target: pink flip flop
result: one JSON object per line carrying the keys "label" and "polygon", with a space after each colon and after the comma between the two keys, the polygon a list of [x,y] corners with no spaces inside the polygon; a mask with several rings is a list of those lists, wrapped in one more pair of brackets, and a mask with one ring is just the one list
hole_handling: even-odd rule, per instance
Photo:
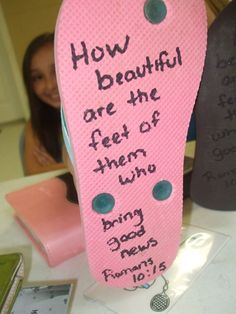
{"label": "pink flip flop", "polygon": [[63,111],[64,132],[74,168],[76,185],[82,216],[88,260],[91,272],[97,281],[111,286],[130,287],[144,284],[158,276],[171,265],[177,253],[182,222],[183,176],[183,164],[186,135],[201,76],[205,54],[207,26],[203,0],[135,0],[131,1],[113,0],[64,0],[58,18],[56,30],[56,68]]}

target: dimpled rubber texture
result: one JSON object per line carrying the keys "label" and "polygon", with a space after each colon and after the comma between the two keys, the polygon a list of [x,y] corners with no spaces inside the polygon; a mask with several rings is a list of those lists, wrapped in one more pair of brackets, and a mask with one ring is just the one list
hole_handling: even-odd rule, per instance
{"label": "dimpled rubber texture", "polygon": [[196,104],[197,139],[196,151],[191,184],[191,197],[195,202],[204,207],[217,210],[236,210],[236,78],[236,1],[234,0],[225,8],[210,26],[208,34],[208,45],[205,65],[203,73],[201,85]]}
{"label": "dimpled rubber texture", "polygon": [[[86,244],[86,249],[90,270],[97,281],[111,286],[130,287],[144,284],[160,275],[175,259],[178,248],[182,221],[183,177],[183,164],[186,135],[201,76],[205,54],[207,25],[203,0],[166,0],[167,16],[161,24],[152,24],[144,16],[144,0],[123,1],[119,0],[64,0],[57,20],[55,49],[56,53],[56,69],[61,99],[73,153],[76,186],[82,215]],[[98,214],[92,207],[93,200],[97,195],[103,193],[111,194],[116,201],[111,213]],[[171,195],[166,200],[158,200],[153,197],[152,192],[155,185],[162,180],[170,182],[172,189]],[[148,94],[136,100],[135,105],[130,102],[132,92],[136,98],[138,91]],[[124,50],[112,56],[111,48],[117,44]],[[108,108],[101,113],[91,116],[91,108],[95,111],[100,107]],[[113,77],[114,81],[112,86],[106,78],[101,84],[99,76]],[[88,53],[88,59],[79,57],[86,48]],[[137,71],[141,72],[146,70],[144,77],[137,77]],[[92,146],[92,133],[97,144]],[[99,162],[106,165],[103,169],[99,168]],[[149,66],[143,67],[149,57]],[[160,66],[160,58],[166,64]],[[78,61],[72,59],[73,52]]]}

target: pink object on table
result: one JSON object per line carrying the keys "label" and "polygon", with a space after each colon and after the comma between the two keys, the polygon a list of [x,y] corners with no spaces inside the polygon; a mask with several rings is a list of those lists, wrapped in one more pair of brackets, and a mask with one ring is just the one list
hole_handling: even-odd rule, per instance
{"label": "pink object on table", "polygon": [[15,210],[15,217],[32,241],[35,246],[46,260],[50,266],[54,266],[78,254],[84,250],[84,243],[80,217],[79,206],[71,202],[66,199],[66,186],[64,182],[58,178],[52,178],[10,193],[5,196],[7,200]]}

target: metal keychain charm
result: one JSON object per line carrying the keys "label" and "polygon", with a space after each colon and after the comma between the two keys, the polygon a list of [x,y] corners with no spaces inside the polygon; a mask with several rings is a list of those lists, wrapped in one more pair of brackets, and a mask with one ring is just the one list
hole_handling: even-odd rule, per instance
{"label": "metal keychain charm", "polygon": [[157,312],[161,312],[165,310],[169,307],[170,302],[170,298],[169,297],[166,293],[166,292],[168,289],[168,282],[162,274],[161,276],[165,283],[163,287],[163,291],[161,293],[154,295],[150,302],[150,306],[153,311]]}

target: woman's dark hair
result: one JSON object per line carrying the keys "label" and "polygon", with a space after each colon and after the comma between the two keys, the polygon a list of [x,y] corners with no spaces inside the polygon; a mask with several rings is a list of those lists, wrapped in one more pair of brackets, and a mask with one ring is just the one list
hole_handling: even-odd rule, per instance
{"label": "woman's dark hair", "polygon": [[61,130],[60,111],[57,109],[50,106],[39,99],[34,92],[32,87],[31,66],[31,62],[33,57],[38,50],[46,45],[54,43],[54,33],[46,33],[36,37],[29,45],[26,50],[23,61],[23,77],[28,97],[31,116],[32,127],[35,134],[48,153],[57,161],[61,161],[62,154],[61,143]]}

